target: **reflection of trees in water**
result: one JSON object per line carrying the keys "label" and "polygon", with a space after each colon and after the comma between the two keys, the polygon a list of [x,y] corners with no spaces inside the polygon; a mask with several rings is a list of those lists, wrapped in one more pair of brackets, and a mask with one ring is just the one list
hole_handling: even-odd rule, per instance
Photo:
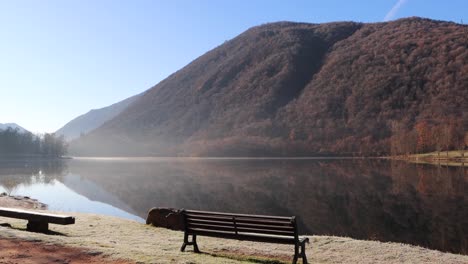
{"label": "reflection of trees in water", "polygon": [[0,162],[0,185],[3,186],[9,195],[21,184],[28,186],[37,183],[49,184],[55,180],[62,180],[65,171],[67,167],[66,162],[61,160],[22,160],[16,161]]}
{"label": "reflection of trees in water", "polygon": [[373,160],[336,160],[332,161],[286,160],[187,160],[183,161],[147,162],[72,161],[70,171],[94,182],[123,201],[144,218],[148,209],[154,206],[168,206],[181,208],[263,214],[286,215],[298,215],[301,222],[301,230],[305,233],[340,235],[363,239],[374,239],[409,243],[456,252],[468,253],[467,229],[468,225],[468,212],[466,188],[468,180],[462,168],[451,168]]}

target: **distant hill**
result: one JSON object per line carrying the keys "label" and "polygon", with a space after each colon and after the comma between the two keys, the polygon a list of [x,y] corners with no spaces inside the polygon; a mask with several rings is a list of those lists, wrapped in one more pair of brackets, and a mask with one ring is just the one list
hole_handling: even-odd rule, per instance
{"label": "distant hill", "polygon": [[30,131],[27,130],[15,123],[0,123],[0,130],[6,130],[7,128],[18,129],[18,131],[21,133],[25,133]]}
{"label": "distant hill", "polygon": [[67,123],[67,124],[55,132],[58,135],[63,135],[65,139],[69,141],[74,139],[80,137],[80,135],[85,134],[100,126],[107,121],[113,118],[119,114],[139,97],[139,94],[114,104],[110,106],[99,109],[94,109],[85,114],[81,115]]}
{"label": "distant hill", "polygon": [[390,153],[395,128],[404,135],[411,135],[421,121],[433,126],[444,123],[450,118],[465,126],[468,120],[468,26],[455,23],[418,18],[408,18],[390,22],[369,24],[349,22],[314,24],[283,22],[268,24],[252,28],[200,57],[156,85],[110,121],[70,145],[70,153],[77,155],[133,155],[256,156],[327,155],[378,155]]}

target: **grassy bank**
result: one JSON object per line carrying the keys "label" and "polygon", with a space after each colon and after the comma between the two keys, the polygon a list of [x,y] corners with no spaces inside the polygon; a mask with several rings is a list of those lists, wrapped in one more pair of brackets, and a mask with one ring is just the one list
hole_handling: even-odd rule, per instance
{"label": "grassy bank", "polygon": [[[129,260],[136,263],[290,263],[293,252],[293,246],[217,239],[204,237],[198,238],[200,249],[205,253],[197,254],[190,251],[183,253],[179,251],[183,238],[183,233],[150,226],[129,220],[107,216],[77,213],[73,213],[76,218],[76,224],[68,226],[51,225],[51,229],[57,233],[49,235],[24,231],[26,221],[0,217],[0,224],[9,223],[13,227],[0,226],[0,237],[29,240],[53,245],[58,244],[85,249],[92,254],[102,254],[112,258]],[[361,241],[348,238],[325,236],[309,236],[311,241],[306,250],[310,263],[468,263],[468,256],[446,253],[404,244],[369,241]]]}
{"label": "grassy bank", "polygon": [[415,163],[420,163],[440,165],[455,166],[468,166],[468,151],[465,151],[464,156],[462,151],[455,150],[457,151],[449,151],[435,152],[415,154],[398,156],[390,157],[392,159],[409,161]]}

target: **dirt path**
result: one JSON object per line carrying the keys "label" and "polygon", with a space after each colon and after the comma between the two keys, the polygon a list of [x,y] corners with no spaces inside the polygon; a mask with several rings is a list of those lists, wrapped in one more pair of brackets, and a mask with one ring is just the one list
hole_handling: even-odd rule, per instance
{"label": "dirt path", "polygon": [[87,253],[86,251],[75,248],[53,245],[47,245],[43,243],[13,239],[0,239],[0,263],[11,264],[47,264],[51,263],[64,264],[96,264],[100,263],[107,264],[127,264],[130,262],[115,260],[110,260],[99,255]]}

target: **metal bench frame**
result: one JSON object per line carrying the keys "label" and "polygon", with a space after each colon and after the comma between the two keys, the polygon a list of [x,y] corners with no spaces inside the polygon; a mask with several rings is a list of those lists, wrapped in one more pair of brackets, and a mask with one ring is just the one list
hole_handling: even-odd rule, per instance
{"label": "metal bench frame", "polygon": [[200,253],[197,241],[197,236],[205,236],[246,241],[286,244],[292,244],[295,246],[293,263],[297,263],[298,258],[302,258],[303,263],[307,263],[307,258],[305,252],[305,244],[309,243],[309,239],[305,237],[299,237],[296,218],[295,216],[289,217],[272,216],[224,213],[204,211],[186,210],[182,210],[184,225],[184,241],[181,250],[183,252],[187,246],[192,245],[195,253]]}

